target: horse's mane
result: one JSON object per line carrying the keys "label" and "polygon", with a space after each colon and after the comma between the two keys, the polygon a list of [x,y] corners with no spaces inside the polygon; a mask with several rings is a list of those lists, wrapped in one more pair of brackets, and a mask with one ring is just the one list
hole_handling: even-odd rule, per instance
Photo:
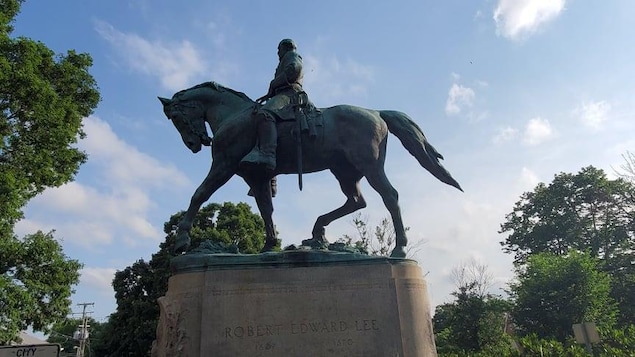
{"label": "horse's mane", "polygon": [[183,99],[182,96],[186,94],[186,92],[197,89],[202,88],[209,88],[219,92],[228,92],[239,97],[240,98],[246,101],[253,101],[247,95],[242,92],[237,91],[228,87],[226,87],[218,83],[213,81],[204,82],[184,90],[182,90],[174,94],[173,99]]}

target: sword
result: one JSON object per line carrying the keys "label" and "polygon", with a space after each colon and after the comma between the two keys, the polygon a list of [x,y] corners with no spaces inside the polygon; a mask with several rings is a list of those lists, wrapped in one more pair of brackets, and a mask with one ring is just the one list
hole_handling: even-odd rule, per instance
{"label": "sword", "polygon": [[301,107],[303,104],[303,98],[302,93],[298,93],[294,98],[296,102],[294,106],[294,111],[296,119],[297,125],[297,139],[296,137],[297,155],[298,179],[299,190],[302,191],[303,187],[302,175],[303,171],[302,148],[302,137],[301,139],[302,131],[302,114]]}

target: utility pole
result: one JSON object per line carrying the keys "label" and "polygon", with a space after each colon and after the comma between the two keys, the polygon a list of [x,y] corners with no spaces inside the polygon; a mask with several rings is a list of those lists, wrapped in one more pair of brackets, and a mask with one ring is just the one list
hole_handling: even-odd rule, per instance
{"label": "utility pole", "polygon": [[87,306],[94,306],[94,303],[81,303],[76,305],[83,307],[81,323],[79,326],[79,330],[76,332],[77,338],[75,339],[79,340],[79,347],[77,348],[76,357],[84,357],[84,350],[89,336],[88,329],[89,328],[88,321],[88,314],[93,312],[91,311],[86,311]]}

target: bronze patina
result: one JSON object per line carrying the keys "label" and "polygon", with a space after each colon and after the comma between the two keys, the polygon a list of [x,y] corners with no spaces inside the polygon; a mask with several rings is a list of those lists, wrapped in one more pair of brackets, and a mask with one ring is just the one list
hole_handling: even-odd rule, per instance
{"label": "bronze patina", "polygon": [[[164,112],[179,132],[185,145],[194,153],[200,151],[203,145],[212,145],[212,164],[208,174],[192,196],[190,204],[178,227],[176,250],[181,251],[190,245],[189,233],[195,216],[202,204],[234,175],[242,177],[250,187],[265,225],[266,241],[263,252],[272,250],[278,242],[272,217],[273,209],[270,180],[278,174],[296,174],[300,170],[306,173],[330,170],[338,181],[347,201],[343,205],[317,218],[310,237],[303,245],[326,248],[329,244],[325,236],[325,227],[333,221],[365,207],[366,203],[360,191],[359,181],[364,177],[380,195],[393,221],[396,242],[391,257],[405,257],[406,235],[398,202],[398,194],[385,175],[384,166],[388,133],[394,134],[425,169],[441,181],[460,190],[460,185],[438,161],[443,158],[427,140],[419,126],[403,112],[388,110],[374,110],[348,105],[341,105],[317,110],[322,116],[312,116],[307,113],[311,125],[299,125],[295,120],[280,120],[277,111],[290,107],[293,114],[294,96],[301,92],[301,59],[295,51],[295,44],[290,45],[283,40],[279,45],[280,62],[268,94],[255,102],[242,93],[213,82],[207,82],[176,93],[171,99],[159,98],[164,105]],[[300,71],[294,65],[288,66],[286,56],[293,62],[300,63]],[[205,123],[211,128],[213,139],[209,136]],[[265,105],[259,103],[268,99]]]}

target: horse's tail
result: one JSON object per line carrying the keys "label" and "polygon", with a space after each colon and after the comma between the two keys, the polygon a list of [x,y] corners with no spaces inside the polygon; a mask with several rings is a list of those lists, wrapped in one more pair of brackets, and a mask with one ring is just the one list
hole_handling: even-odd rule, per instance
{"label": "horse's tail", "polygon": [[389,131],[399,138],[405,148],[417,159],[420,164],[434,176],[441,181],[458,189],[463,191],[459,184],[441,164],[438,160],[444,157],[428,142],[419,126],[409,117],[401,112],[384,110],[379,112],[381,117],[387,124]]}

